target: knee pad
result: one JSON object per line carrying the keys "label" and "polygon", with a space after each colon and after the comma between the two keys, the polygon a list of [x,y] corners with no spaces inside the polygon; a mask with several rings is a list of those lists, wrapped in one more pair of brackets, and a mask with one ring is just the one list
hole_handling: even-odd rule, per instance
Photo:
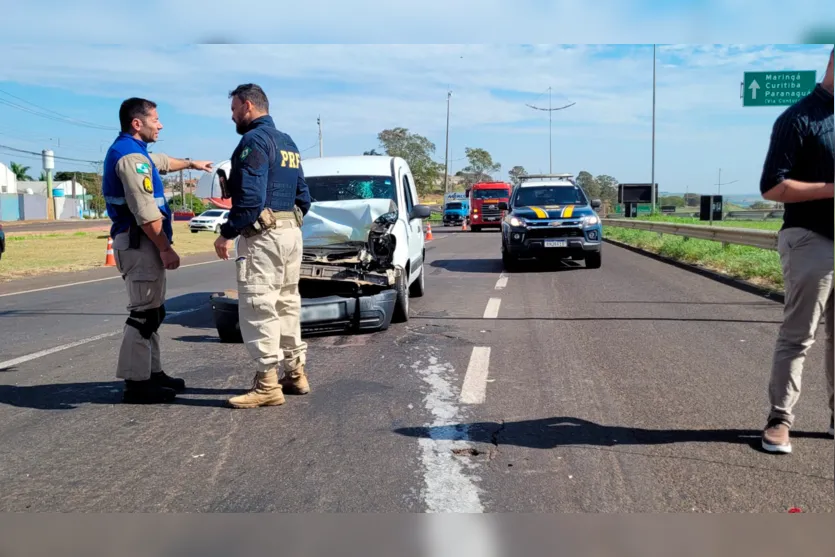
{"label": "knee pad", "polygon": [[131,311],[130,316],[126,321],[127,324],[137,329],[142,337],[149,340],[153,334],[157,331],[161,323],[160,316],[160,308],[156,308],[151,310],[139,311]]}

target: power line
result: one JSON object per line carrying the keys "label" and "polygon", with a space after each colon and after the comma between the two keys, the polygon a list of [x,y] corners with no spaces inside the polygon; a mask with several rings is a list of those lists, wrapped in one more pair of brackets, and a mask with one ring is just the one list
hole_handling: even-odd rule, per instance
{"label": "power line", "polygon": [[109,130],[114,130],[118,129],[110,126],[104,126],[90,122],[73,118],[30,102],[22,98],[2,90],[0,90],[1,93],[40,110],[35,110],[4,99],[0,99],[0,104],[8,106],[35,115],[48,119],[94,129]]}
{"label": "power line", "polygon": [[[42,156],[42,153],[24,150],[0,144],[0,148],[18,153],[25,154],[34,155],[40,157]],[[53,158],[57,160],[61,160],[73,162],[80,162],[93,164],[97,164],[103,161],[97,161],[82,159],[78,159],[66,157],[57,156],[53,155]]]}

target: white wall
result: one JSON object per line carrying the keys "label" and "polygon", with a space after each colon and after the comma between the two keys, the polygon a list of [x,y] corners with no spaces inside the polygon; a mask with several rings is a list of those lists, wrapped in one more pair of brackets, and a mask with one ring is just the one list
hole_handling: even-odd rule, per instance
{"label": "white wall", "polygon": [[[47,182],[34,181],[30,182],[19,182],[20,193],[23,193],[27,188],[31,188],[33,190],[33,194],[37,195],[46,196],[47,190]],[[62,182],[53,181],[53,191],[56,189],[63,189],[65,197],[72,197],[72,180],[68,181],[60,181]],[[76,196],[86,195],[86,189],[82,186],[80,182],[76,182]]]}
{"label": "white wall", "polygon": [[17,193],[17,182],[15,174],[8,167],[1,163],[0,164],[0,193]]}

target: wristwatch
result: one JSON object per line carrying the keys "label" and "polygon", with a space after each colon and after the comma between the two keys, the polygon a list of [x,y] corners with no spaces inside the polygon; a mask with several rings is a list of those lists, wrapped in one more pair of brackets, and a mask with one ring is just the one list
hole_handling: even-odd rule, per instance
{"label": "wristwatch", "polygon": [[191,170],[192,168],[192,159],[188,158],[184,158],[185,161],[188,161],[188,169]]}

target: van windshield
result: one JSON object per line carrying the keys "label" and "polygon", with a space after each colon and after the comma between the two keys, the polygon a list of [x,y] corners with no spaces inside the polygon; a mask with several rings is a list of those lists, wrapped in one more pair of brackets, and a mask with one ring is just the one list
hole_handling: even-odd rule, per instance
{"label": "van windshield", "polygon": [[534,187],[524,187],[519,189],[514,200],[513,205],[518,207],[522,207],[542,205],[560,205],[573,204],[584,205],[588,203],[586,198],[579,186],[538,186]]}
{"label": "van windshield", "polygon": [[310,191],[311,201],[316,202],[370,199],[387,199],[397,202],[396,191],[392,178],[383,176],[322,176],[310,177],[306,176],[305,180]]}

